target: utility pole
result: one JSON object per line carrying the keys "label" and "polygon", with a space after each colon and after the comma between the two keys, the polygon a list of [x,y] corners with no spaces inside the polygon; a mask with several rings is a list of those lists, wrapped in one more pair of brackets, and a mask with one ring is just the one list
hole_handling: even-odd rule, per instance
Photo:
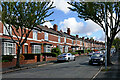
{"label": "utility pole", "polygon": [[105,70],[107,70],[107,43],[106,38],[107,40],[106,35],[106,5],[104,3],[104,16],[105,20],[104,18],[105,22]]}

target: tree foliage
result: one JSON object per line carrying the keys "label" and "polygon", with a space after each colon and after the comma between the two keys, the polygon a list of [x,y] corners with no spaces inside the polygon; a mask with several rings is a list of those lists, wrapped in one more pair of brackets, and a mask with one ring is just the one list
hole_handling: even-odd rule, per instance
{"label": "tree foliage", "polygon": [[107,54],[108,60],[108,65],[111,61],[110,60],[110,51],[114,38],[119,31],[120,33],[120,2],[69,2],[67,3],[73,6],[71,7],[67,7],[71,10],[77,12],[79,18],[86,20],[91,20],[97,24],[102,28],[105,33],[107,37],[107,46],[108,56]]}
{"label": "tree foliage", "polygon": [[116,50],[118,50],[120,46],[120,37],[119,39],[118,37],[114,39],[113,44],[115,46]]}
{"label": "tree foliage", "polygon": [[[44,23],[50,21],[54,21],[52,20],[44,20],[52,14],[54,13],[52,12],[47,12],[50,10],[54,8],[53,3],[54,2],[3,2],[1,3],[2,7],[2,22],[8,33],[10,38],[12,39],[15,44],[16,42],[17,48],[18,46],[17,55],[17,62],[16,66],[20,67],[19,66],[19,61],[20,53],[20,49],[25,42],[26,42],[29,35],[32,30],[35,29],[40,30],[38,26],[37,28],[37,25],[40,25]],[[17,40],[13,39],[13,36],[14,34],[16,38],[16,39]],[[10,30],[11,28],[12,30],[13,35],[11,33]]]}

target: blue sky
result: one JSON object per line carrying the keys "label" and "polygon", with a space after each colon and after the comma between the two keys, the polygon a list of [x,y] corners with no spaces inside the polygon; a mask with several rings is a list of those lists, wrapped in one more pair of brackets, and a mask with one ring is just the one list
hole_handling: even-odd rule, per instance
{"label": "blue sky", "polygon": [[81,19],[78,17],[76,12],[74,12],[70,11],[67,7],[70,7],[69,3],[68,5],[67,2],[69,0],[54,0],[54,6],[55,6],[57,7],[53,9],[50,11],[54,11],[54,13],[49,17],[45,19],[56,19],[52,22],[48,22],[43,24],[43,25],[47,25],[50,29],[51,26],[53,29],[53,25],[56,24],[58,25],[58,30],[61,30],[65,32],[66,32],[68,27],[69,28],[71,29],[71,35],[75,35],[78,34],[80,38],[81,37],[86,36],[86,34],[89,38],[93,37],[95,40],[104,41],[104,31],[103,33],[102,28],[90,20],[85,21],[82,19]]}

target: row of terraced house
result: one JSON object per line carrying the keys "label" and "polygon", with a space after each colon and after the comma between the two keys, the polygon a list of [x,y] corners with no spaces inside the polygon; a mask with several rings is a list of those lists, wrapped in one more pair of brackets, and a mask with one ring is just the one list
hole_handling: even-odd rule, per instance
{"label": "row of terraced house", "polygon": [[[63,54],[63,52],[69,52],[70,50],[74,51],[79,50],[89,49],[92,50],[97,49],[101,49],[105,47],[104,43],[102,42],[97,41],[92,39],[86,38],[86,39],[83,37],[81,38],[80,39],[78,35],[75,36],[71,35],[71,31],[69,27],[67,30],[67,32],[63,32],[62,30],[58,31],[58,27],[55,23],[53,26],[53,28],[49,28],[46,26],[37,26],[43,31],[35,30],[34,28],[33,32],[32,30],[26,42],[22,47],[22,48],[20,52],[22,54],[28,54],[45,53],[50,53],[52,48],[60,47],[59,48]],[[0,28],[1,26],[0,34],[0,38],[2,41],[2,55],[16,55],[17,49],[15,42],[14,44],[13,42],[9,36],[8,33],[5,28],[3,24],[2,23],[1,21],[0,23]],[[14,38],[15,39],[17,38],[15,37],[13,32],[11,31],[13,30],[10,30],[12,35]]]}

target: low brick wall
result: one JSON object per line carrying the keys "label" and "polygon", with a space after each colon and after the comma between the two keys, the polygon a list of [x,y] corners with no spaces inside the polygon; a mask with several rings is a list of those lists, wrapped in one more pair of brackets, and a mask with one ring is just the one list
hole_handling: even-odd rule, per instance
{"label": "low brick wall", "polygon": [[47,57],[47,61],[53,61],[58,59],[55,57]]}
{"label": "low brick wall", "polygon": [[79,55],[80,54],[75,54],[75,57],[78,57]]}
{"label": "low brick wall", "polygon": [[[16,59],[13,59],[12,62],[2,62],[2,68],[12,67],[16,65]],[[36,58],[29,60],[20,60],[20,64],[27,64],[36,63],[37,61],[37,56],[34,57]],[[53,61],[58,59],[55,57],[45,57],[46,59],[44,60],[49,61]],[[42,56],[39,57],[41,57],[40,62],[44,61],[42,60]],[[0,67],[1,69],[1,65]]]}
{"label": "low brick wall", "polygon": [[[12,67],[16,65],[16,61],[18,60],[14,59],[13,58],[12,62],[2,62],[2,68]],[[20,60],[20,64],[29,64],[37,62],[37,56],[35,56],[35,59],[29,60]],[[1,66],[0,65],[0,67],[1,67]]]}

